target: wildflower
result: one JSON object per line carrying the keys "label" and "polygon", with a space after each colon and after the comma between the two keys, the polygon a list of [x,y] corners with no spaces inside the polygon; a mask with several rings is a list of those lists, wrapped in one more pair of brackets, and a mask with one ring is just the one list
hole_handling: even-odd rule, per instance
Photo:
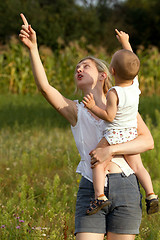
{"label": "wildflower", "polygon": [[16,229],[20,229],[20,226],[16,226]]}
{"label": "wildflower", "polygon": [[7,226],[3,225],[2,224],[1,228],[5,228]]}
{"label": "wildflower", "polygon": [[24,222],[24,220],[19,220],[19,222]]}

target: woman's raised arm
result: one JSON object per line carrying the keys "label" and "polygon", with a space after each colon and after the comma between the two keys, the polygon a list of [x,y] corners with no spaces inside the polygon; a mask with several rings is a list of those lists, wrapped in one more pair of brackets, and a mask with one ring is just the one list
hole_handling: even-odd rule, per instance
{"label": "woman's raised arm", "polygon": [[36,34],[35,32],[28,23],[27,20],[23,14],[20,14],[20,15],[22,19],[23,23],[19,36],[20,40],[28,47],[30,55],[32,69],[35,81],[36,84],[39,90],[51,105],[62,115],[74,126],[76,124],[77,118],[77,112],[76,103],[68,99],[63,96],[53,87],[49,84],[43,65],[40,58],[37,45]]}
{"label": "woman's raised arm", "polygon": [[150,150],[154,148],[154,141],[152,136],[148,128],[141,117],[139,113],[138,112],[137,119],[137,125],[138,137],[131,141],[125,142],[125,143],[107,146],[107,148],[104,144],[103,148],[97,148],[91,151],[90,156],[91,154],[91,163],[93,167],[97,165],[99,163],[107,160],[109,161],[111,160],[113,156],[118,155],[137,154]]}

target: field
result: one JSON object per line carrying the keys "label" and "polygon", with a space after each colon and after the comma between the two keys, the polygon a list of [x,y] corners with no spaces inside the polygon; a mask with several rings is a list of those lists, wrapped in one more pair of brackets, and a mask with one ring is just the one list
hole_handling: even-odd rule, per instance
{"label": "field", "polygon": [[[77,165],[80,159],[69,125],[37,92],[30,66],[29,55],[26,48],[22,47],[17,38],[12,37],[10,43],[5,46],[0,46],[0,197],[0,240],[38,240],[42,239],[61,240],[70,240],[74,239],[74,218],[76,195],[80,179],[80,176],[75,173]],[[155,192],[160,195],[160,143],[159,139],[160,131],[160,72],[159,68],[160,58],[160,53],[157,48],[153,47],[145,50],[141,47],[137,52],[141,62],[141,70],[139,76],[140,87],[142,94],[139,110],[151,131],[155,141],[155,149],[142,154],[143,163],[150,173],[153,181]],[[83,57],[89,55],[93,55],[109,62],[111,58],[103,48],[96,49],[91,45],[86,45],[85,39],[81,38],[79,42],[70,42],[69,46],[62,47],[63,44],[59,38],[59,49],[55,52],[44,46],[39,46],[40,54],[50,83],[52,84],[66,96],[71,96],[76,88],[73,79],[73,75],[76,63]],[[144,191],[141,189],[143,197],[143,217],[140,231],[140,235],[136,237],[136,240],[160,240],[160,212],[148,217],[145,211]]]}
{"label": "field", "polygon": [[[0,196],[0,239],[4,240],[43,239],[51,239],[58,240],[65,239],[69,240],[74,239],[74,217],[76,194],[78,187],[80,176],[75,173],[76,167],[80,158],[76,148],[69,124],[43,99],[41,95],[0,95]],[[160,195],[160,152],[159,154],[160,144],[159,138],[160,130],[160,125],[159,121],[160,115],[160,97],[153,97],[141,98],[140,107],[140,111],[151,131],[155,141],[155,149],[142,154],[143,163],[150,173],[153,181],[155,192]],[[143,197],[143,216],[140,233],[135,240],[160,240],[160,213],[148,216],[145,211],[145,202]],[[142,194],[144,197],[144,192],[142,188]]]}

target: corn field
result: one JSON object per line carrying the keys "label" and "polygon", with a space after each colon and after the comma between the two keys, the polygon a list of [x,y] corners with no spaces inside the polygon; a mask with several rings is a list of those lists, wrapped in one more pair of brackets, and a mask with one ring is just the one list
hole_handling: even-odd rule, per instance
{"label": "corn field", "polygon": [[[54,52],[49,48],[45,46],[40,46],[39,50],[42,61],[44,65],[49,82],[54,85],[57,89],[65,95],[69,96],[73,95],[75,89],[74,78],[74,73],[75,67],[78,61],[82,58],[88,55],[93,55],[104,60],[109,64],[111,57],[103,48],[96,48],[91,45],[86,45],[86,41],[83,37],[79,42],[70,42],[69,46],[63,47],[62,50],[63,41],[60,39],[58,40],[59,48]],[[35,86],[30,64],[29,54],[27,49],[13,36],[10,42],[7,46],[0,46],[0,93],[14,93],[18,94],[35,93],[37,90]],[[141,66],[139,76],[140,88],[143,96],[150,96],[154,94],[160,94],[160,53],[156,47],[151,47],[145,51],[141,46],[137,52],[141,62]]]}

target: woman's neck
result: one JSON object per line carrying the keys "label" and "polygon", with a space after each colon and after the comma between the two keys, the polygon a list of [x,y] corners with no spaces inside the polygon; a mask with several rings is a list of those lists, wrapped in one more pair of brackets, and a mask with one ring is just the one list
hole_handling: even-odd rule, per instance
{"label": "woman's neck", "polygon": [[106,103],[106,97],[104,93],[103,94],[103,89],[99,91],[97,90],[91,89],[93,90],[86,91],[84,92],[84,96],[85,96],[90,93],[92,93],[94,97],[95,102],[98,107],[105,109]]}

